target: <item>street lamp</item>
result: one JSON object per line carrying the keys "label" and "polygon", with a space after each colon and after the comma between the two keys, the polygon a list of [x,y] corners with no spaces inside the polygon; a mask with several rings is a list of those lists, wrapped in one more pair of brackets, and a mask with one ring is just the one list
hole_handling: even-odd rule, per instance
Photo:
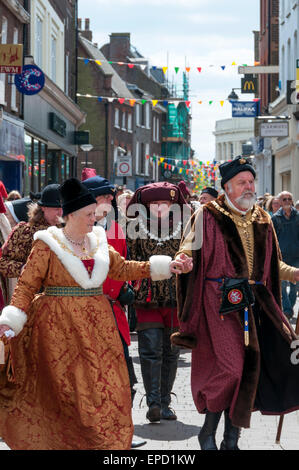
{"label": "street lamp", "polygon": [[[93,149],[93,145],[89,144],[84,144],[80,146],[81,150],[85,152],[86,152],[85,158],[85,165],[87,168],[88,164],[88,152],[92,150]],[[81,162],[82,165],[84,162]]]}
{"label": "street lamp", "polygon": [[232,88],[232,90],[227,99],[230,101],[233,100],[238,100],[239,98],[239,97],[235,92],[236,89],[241,90],[241,88]]}

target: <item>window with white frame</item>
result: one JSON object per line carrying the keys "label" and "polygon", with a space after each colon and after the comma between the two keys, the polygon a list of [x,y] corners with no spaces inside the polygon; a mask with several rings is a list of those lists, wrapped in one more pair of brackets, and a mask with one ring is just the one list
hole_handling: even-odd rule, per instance
{"label": "window with white frame", "polygon": [[126,114],[123,110],[122,117],[122,130],[126,130]]}
{"label": "window with white frame", "polygon": [[[1,37],[1,39],[0,37],[1,44],[7,44],[7,35],[8,25],[7,18],[3,16],[2,18]],[[4,93],[4,101],[5,99],[5,90],[6,78],[6,74],[0,74],[0,79],[3,83]]]}
{"label": "window with white frame", "polygon": [[139,149],[139,143],[137,140],[136,145],[135,162],[135,172],[138,176],[139,172],[139,156],[140,158]]}
{"label": "window with white frame", "polygon": [[136,104],[135,109],[136,125],[136,126],[140,126],[140,109],[141,105],[140,104]]}
{"label": "window with white frame", "polygon": [[114,126],[117,128],[119,128],[119,109],[117,108],[115,108],[115,113]]}
{"label": "window with white frame", "polygon": [[148,129],[150,129],[150,105],[151,104],[147,103],[145,105],[145,127]]}
{"label": "window with white frame", "polygon": [[66,79],[65,75],[66,71],[65,48],[65,27],[64,23],[60,18],[48,0],[31,0],[31,54],[33,55],[35,63],[64,91],[66,91]]}
{"label": "window with white frame", "polygon": [[146,157],[149,157],[150,148],[149,143],[146,143],[145,146],[145,173],[148,177],[149,175],[149,162],[150,162],[149,158]]}
{"label": "window with white frame", "polygon": [[[11,106],[12,110],[17,111],[16,94],[16,87],[13,83],[11,86]],[[13,44],[18,44],[18,39],[19,33],[17,28],[14,28],[13,35]]]}
{"label": "window with white frame", "polygon": [[160,121],[158,117],[156,119],[156,136],[155,140],[158,144],[160,141]]}
{"label": "window with white frame", "polygon": [[128,115],[127,128],[128,132],[130,132],[131,134],[132,130],[132,115],[130,112]]}

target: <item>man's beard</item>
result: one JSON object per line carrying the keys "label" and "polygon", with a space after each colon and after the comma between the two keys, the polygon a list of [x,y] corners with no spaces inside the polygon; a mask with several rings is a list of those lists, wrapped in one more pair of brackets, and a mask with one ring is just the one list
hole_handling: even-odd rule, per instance
{"label": "man's beard", "polygon": [[242,209],[247,210],[251,209],[256,202],[256,194],[250,191],[246,191],[238,198],[235,201]]}

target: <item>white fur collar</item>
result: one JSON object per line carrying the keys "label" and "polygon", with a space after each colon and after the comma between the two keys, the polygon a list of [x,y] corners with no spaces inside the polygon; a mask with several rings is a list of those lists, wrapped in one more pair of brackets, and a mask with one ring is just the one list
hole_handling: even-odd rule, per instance
{"label": "white fur collar", "polygon": [[65,237],[62,230],[55,226],[51,226],[46,230],[36,232],[34,236],[34,240],[41,240],[48,245],[62,263],[72,277],[82,288],[86,289],[99,287],[105,280],[108,274],[110,260],[107,240],[105,230],[101,227],[94,227],[92,232],[87,235],[90,241],[91,250],[96,249],[98,240],[99,242],[99,247],[94,256],[95,262],[91,277],[89,275],[85,267],[80,259],[63,248],[64,244],[70,251],[72,249],[71,245]]}

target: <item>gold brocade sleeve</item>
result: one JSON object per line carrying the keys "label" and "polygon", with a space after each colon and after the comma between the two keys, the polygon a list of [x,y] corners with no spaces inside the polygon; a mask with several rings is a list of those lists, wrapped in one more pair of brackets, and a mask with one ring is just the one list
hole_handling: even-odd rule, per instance
{"label": "gold brocade sleeve", "polygon": [[296,282],[294,278],[295,274],[297,268],[287,265],[287,264],[280,260],[279,262],[279,266],[280,278],[282,280],[290,281],[290,282],[294,283]]}
{"label": "gold brocade sleeve", "polygon": [[122,281],[137,280],[146,278],[150,278],[150,263],[148,262],[129,261],[122,257],[113,247],[109,245],[110,266],[108,275],[110,279]]}
{"label": "gold brocade sleeve", "polygon": [[49,264],[50,252],[50,248],[43,241],[37,240],[34,244],[28,259],[20,276],[12,297],[10,304],[22,310],[26,313],[28,311],[30,304],[34,297],[40,290],[47,273]]}

